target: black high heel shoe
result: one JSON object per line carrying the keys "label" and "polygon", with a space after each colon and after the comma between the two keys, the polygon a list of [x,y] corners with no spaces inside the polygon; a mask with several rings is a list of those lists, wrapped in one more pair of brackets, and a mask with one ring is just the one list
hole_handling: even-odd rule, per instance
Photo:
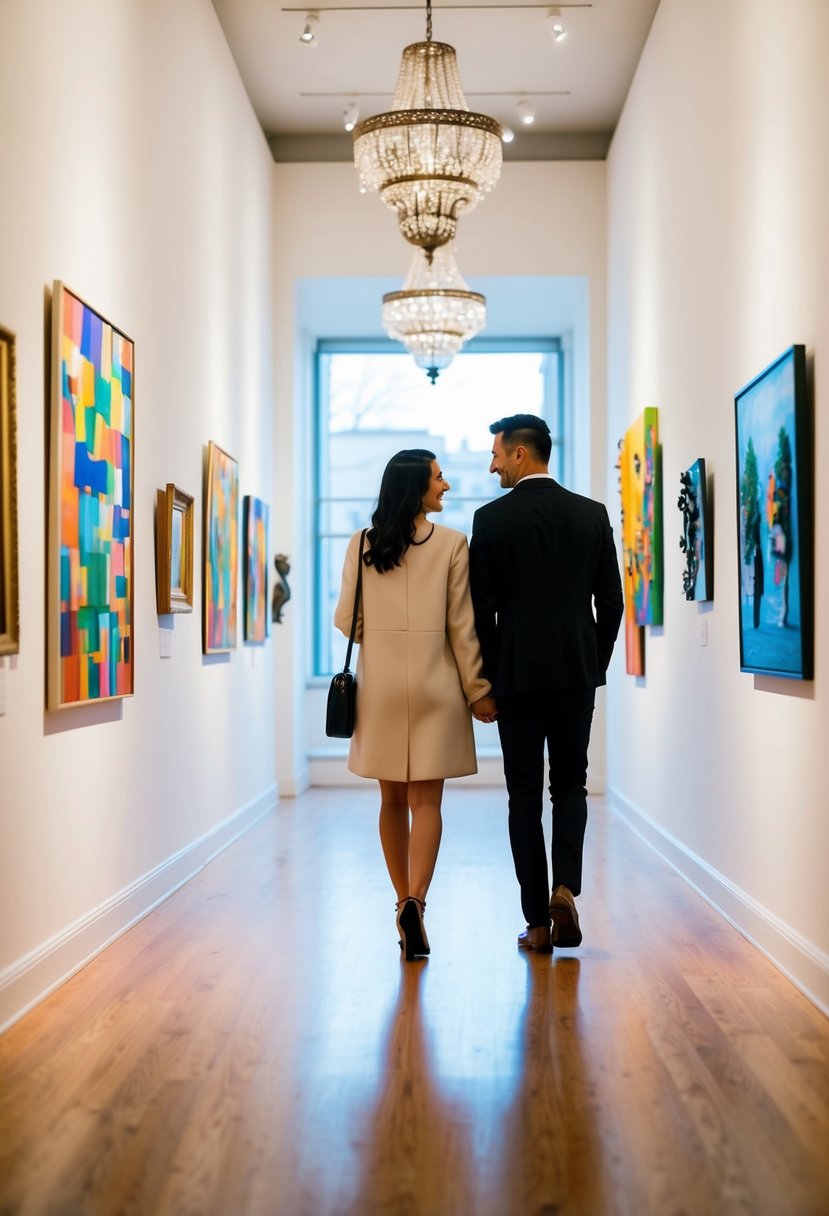
{"label": "black high heel shoe", "polygon": [[406,961],[412,961],[419,957],[430,955],[430,948],[423,919],[423,912],[426,903],[414,897],[408,897],[397,905],[397,924],[400,935],[400,947],[404,952]]}

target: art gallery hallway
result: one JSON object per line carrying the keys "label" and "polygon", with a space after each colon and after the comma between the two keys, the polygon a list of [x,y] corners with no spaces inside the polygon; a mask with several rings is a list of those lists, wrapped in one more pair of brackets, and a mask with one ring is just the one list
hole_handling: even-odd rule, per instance
{"label": "art gallery hallway", "polygon": [[829,1022],[774,967],[672,872],[599,800],[591,801],[581,950],[526,956],[514,944],[520,924],[501,790],[451,787],[446,795],[444,843],[426,914],[433,956],[414,965],[401,962],[375,826],[375,794],[366,788],[318,789],[286,801],[192,880],[0,1038],[0,1213],[82,1216],[205,1214],[212,1216],[619,1216],[825,1216],[829,1205]]}

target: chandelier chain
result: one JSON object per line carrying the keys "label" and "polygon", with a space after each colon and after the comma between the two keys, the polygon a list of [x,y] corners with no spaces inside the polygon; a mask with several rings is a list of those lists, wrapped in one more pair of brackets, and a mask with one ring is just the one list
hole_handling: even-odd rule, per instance
{"label": "chandelier chain", "polygon": [[432,42],[432,21],[431,0],[426,0],[426,12],[427,16],[426,23],[426,33],[428,42]]}

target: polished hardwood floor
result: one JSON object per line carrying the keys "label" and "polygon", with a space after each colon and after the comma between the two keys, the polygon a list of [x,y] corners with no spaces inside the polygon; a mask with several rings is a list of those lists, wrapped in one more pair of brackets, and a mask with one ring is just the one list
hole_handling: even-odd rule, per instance
{"label": "polished hardwood floor", "polygon": [[637,1216],[826,1216],[829,1211],[829,1022],[768,961],[665,866],[598,800],[592,801],[581,912],[585,941],[581,949],[528,957],[515,947],[521,924],[501,790],[450,787],[446,793],[444,842],[426,913],[433,954],[428,961],[402,963],[376,831],[376,795],[368,782],[364,789],[316,790],[280,806],[189,883],[0,1038],[0,1214],[64,1216]]}

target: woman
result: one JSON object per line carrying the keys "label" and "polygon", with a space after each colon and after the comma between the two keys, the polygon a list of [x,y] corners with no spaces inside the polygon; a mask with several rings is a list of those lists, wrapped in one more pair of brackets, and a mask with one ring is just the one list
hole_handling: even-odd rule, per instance
{"label": "woman", "polygon": [[[496,713],[490,685],[484,678],[468,583],[468,546],[465,534],[427,521],[427,514],[443,511],[442,496],[450,489],[432,452],[415,449],[398,452],[386,466],[363,552],[362,596],[356,634],[360,647],[357,669],[357,717],[347,765],[353,773],[380,781],[380,836],[387,868],[397,896],[397,925],[407,961],[430,952],[422,915],[441,840],[443,779],[477,772],[470,708],[478,720],[492,722]],[[352,625],[360,532],[352,536],[347,550],[334,624],[348,637]]]}

